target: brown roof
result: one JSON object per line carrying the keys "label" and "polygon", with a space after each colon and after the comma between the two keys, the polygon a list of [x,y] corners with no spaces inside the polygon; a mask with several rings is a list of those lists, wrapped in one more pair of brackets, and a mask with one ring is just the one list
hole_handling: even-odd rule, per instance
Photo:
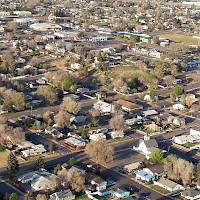
{"label": "brown roof", "polygon": [[114,102],[120,105],[129,109],[137,109],[142,108],[142,106],[138,104],[125,100],[121,99],[118,100]]}

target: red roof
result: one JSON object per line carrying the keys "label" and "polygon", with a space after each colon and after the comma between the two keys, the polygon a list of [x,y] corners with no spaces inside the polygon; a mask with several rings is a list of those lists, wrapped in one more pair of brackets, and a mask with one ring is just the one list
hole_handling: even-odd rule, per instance
{"label": "red roof", "polygon": [[126,108],[131,109],[138,109],[142,108],[142,106],[138,104],[125,100],[121,99],[118,100],[114,103],[116,103]]}

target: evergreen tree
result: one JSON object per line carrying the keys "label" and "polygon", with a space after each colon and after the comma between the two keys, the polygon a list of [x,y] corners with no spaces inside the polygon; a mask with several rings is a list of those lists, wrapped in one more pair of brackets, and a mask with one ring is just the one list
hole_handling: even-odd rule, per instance
{"label": "evergreen tree", "polygon": [[19,170],[19,166],[18,161],[16,158],[15,154],[12,152],[11,152],[8,158],[7,164],[7,168],[8,172],[11,176],[15,175]]}
{"label": "evergreen tree", "polygon": [[56,164],[58,165],[54,167],[54,174],[56,174],[57,175],[59,171],[63,170],[62,169],[62,165],[59,163],[60,164]]}
{"label": "evergreen tree", "polygon": [[74,165],[76,164],[75,158],[74,157],[70,157],[69,161],[69,165],[73,166]]}
{"label": "evergreen tree", "polygon": [[15,193],[13,193],[9,196],[9,200],[19,200],[19,196]]}
{"label": "evergreen tree", "polygon": [[37,159],[36,164],[39,169],[45,168],[44,167],[44,160],[41,156]]}

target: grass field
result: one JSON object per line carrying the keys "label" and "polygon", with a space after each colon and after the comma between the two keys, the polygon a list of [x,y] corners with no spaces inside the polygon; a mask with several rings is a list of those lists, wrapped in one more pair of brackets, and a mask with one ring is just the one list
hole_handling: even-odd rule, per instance
{"label": "grass field", "polygon": [[158,37],[163,38],[169,39],[177,42],[182,42],[187,45],[199,45],[200,41],[200,39],[194,38],[192,36],[188,36],[180,34],[161,34],[163,35],[158,35]]}
{"label": "grass field", "polygon": [[169,192],[169,191],[159,186],[152,184],[154,185],[150,185],[150,189],[151,188],[163,194],[168,194]]}
{"label": "grass field", "polygon": [[88,200],[90,199],[86,196],[88,195],[81,195],[77,197],[76,196],[75,200]]}

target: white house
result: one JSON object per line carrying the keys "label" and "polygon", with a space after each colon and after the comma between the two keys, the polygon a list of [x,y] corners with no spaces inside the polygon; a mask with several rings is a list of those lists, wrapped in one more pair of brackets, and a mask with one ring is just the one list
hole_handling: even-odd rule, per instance
{"label": "white house", "polygon": [[190,134],[188,135],[175,136],[173,139],[175,143],[180,144],[178,145],[182,145],[189,142],[192,143],[196,143],[200,142],[200,131],[194,129],[190,129]]}
{"label": "white house", "polygon": [[133,150],[139,151],[140,152],[145,155],[147,159],[151,158],[151,157],[155,152],[159,150],[158,145],[158,144],[155,139],[149,139],[148,137],[144,140],[140,139],[138,147],[134,146],[133,145]]}
{"label": "white house", "polygon": [[72,137],[68,137],[70,138],[65,139],[65,143],[68,145],[73,146],[71,147],[76,147],[80,148],[85,147],[86,143],[86,141],[81,138],[74,136]]}
{"label": "white house", "polygon": [[173,192],[179,190],[184,190],[184,187],[181,185],[168,179],[162,177],[162,179],[161,177],[158,181],[154,181],[154,184],[159,186],[171,192]]}
{"label": "white house", "polygon": [[110,134],[112,139],[119,138],[123,138],[124,136],[124,132],[122,131],[114,131],[110,132]]}
{"label": "white house", "polygon": [[73,63],[70,65],[70,69],[73,70],[78,70],[83,66],[81,64],[77,63]]}
{"label": "white house", "polygon": [[42,144],[38,144],[40,145],[35,145],[30,148],[26,150],[21,151],[22,155],[25,157],[31,156],[40,155],[44,153],[46,153],[47,150],[46,150]]}
{"label": "white house", "polygon": [[[147,101],[152,101],[151,97],[150,99],[150,94],[146,94],[144,97],[144,100]],[[158,100],[158,96],[155,96],[153,100],[153,101],[157,101]]]}
{"label": "white house", "polygon": [[114,111],[114,105],[111,104],[103,101],[96,101],[98,102],[94,103],[94,108],[99,109],[101,113],[105,114],[108,113],[113,113]]}
{"label": "white house", "polygon": [[182,145],[187,143],[191,141],[191,136],[189,135],[180,135],[182,136],[178,136],[174,137],[173,141],[177,144]]}
{"label": "white house", "polygon": [[96,177],[92,178],[90,183],[93,185],[95,185],[97,190],[99,191],[104,190],[106,189],[107,185],[107,181],[106,181],[99,176],[94,176]]}
{"label": "white house", "polygon": [[26,16],[30,16],[33,14],[29,11],[13,11],[13,14],[19,16],[28,17]]}
{"label": "white house", "polygon": [[173,110],[185,110],[185,106],[183,104],[179,103],[177,104],[175,104],[172,106]]}
{"label": "white house", "polygon": [[133,118],[125,120],[125,123],[129,126],[131,126],[137,124],[139,125],[143,123],[142,120],[143,119],[136,118]]}
{"label": "white house", "polygon": [[[142,117],[148,117],[160,114],[155,110],[148,110],[146,111],[142,111],[141,114]],[[140,116],[139,115],[139,117],[140,117]]]}
{"label": "white house", "polygon": [[97,37],[93,37],[89,39],[89,41],[94,42],[101,42],[109,40],[108,39],[108,37],[103,36],[99,36]]}
{"label": "white house", "polygon": [[180,126],[185,125],[185,119],[180,117],[169,116],[167,120],[168,120],[168,122],[173,124],[177,126]]}
{"label": "white house", "polygon": [[153,181],[155,178],[155,176],[153,172],[147,168],[143,168],[142,170],[138,170],[135,174],[136,175],[136,179],[140,179],[141,180],[149,182],[147,181]]}
{"label": "white house", "polygon": [[106,136],[102,133],[97,133],[95,134],[91,134],[89,137],[90,140],[97,141],[101,139],[106,139]]}
{"label": "white house", "polygon": [[29,172],[22,175],[18,177],[18,181],[24,183],[30,184],[32,191],[38,191],[51,189],[55,189],[53,184],[51,184],[52,180],[51,178],[53,177],[56,178],[56,176],[45,170],[40,171],[40,170],[37,171]]}

